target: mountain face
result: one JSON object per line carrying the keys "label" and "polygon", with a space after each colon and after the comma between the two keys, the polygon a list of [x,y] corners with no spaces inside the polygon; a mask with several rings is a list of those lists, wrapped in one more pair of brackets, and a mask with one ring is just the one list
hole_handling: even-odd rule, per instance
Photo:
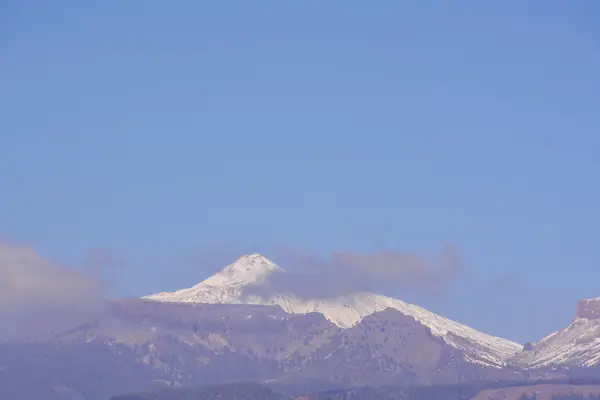
{"label": "mountain face", "polygon": [[600,298],[582,300],[578,302],[576,317],[568,327],[548,335],[537,342],[533,343],[511,360],[513,364],[529,368],[553,367],[588,368],[600,365]]}
{"label": "mountain face", "polygon": [[269,293],[269,289],[261,291],[269,294],[260,296],[247,293],[246,289],[263,285],[271,273],[285,273],[285,270],[257,253],[241,257],[218,273],[190,288],[180,290],[171,293],[163,292],[144,297],[145,299],[163,302],[224,304],[250,304],[275,305],[292,314],[302,314],[317,312],[340,328],[347,329],[355,326],[364,318],[375,313],[391,308],[413,319],[430,330],[433,335],[442,339],[445,344],[460,351],[469,362],[485,366],[502,367],[507,365],[507,361],[523,349],[520,344],[479,332],[467,326],[442,317],[418,306],[406,303],[400,300],[372,293],[354,293],[330,298],[316,299],[302,299],[290,293]]}
{"label": "mountain face", "polygon": [[142,390],[150,386],[184,387],[220,384],[231,382],[259,382],[276,389],[303,392],[369,385],[402,385],[450,383],[477,380],[506,380],[523,379],[524,375],[514,369],[493,367],[467,361],[464,352],[450,345],[424,325],[394,309],[390,309],[367,316],[351,328],[343,329],[327,320],[319,313],[293,315],[273,306],[219,304],[184,304],[132,299],[114,301],[105,309],[88,319],[60,332],[31,334],[26,342],[0,344],[0,398],[38,399],[103,399],[118,394]]}
{"label": "mountain face", "polygon": [[521,377],[518,372],[469,362],[462,351],[450,345],[424,325],[394,309],[389,309],[369,315],[351,328],[342,329],[324,318],[320,313],[288,314],[278,307],[249,305],[163,303],[144,300],[124,300],[114,302],[108,310],[87,323],[66,331],[52,339],[52,343],[104,343],[111,346],[124,346],[137,355],[138,362],[168,376],[168,380],[182,384],[192,382],[207,384],[235,381],[261,381],[276,385],[286,385],[301,381],[320,381],[326,385],[357,386],[377,383],[427,384],[498,378],[513,379]]}

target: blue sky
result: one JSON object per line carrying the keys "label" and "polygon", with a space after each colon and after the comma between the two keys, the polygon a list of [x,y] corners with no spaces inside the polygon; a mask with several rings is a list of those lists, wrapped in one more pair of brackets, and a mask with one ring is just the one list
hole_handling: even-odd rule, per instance
{"label": "blue sky", "polygon": [[146,1],[142,2],[4,2],[0,10],[0,233],[7,239],[32,245],[45,257],[72,266],[82,262],[90,248],[106,247],[125,261],[125,268],[114,273],[114,295],[130,296],[190,286],[232,256],[252,251],[272,255],[283,249],[303,249],[325,256],[334,251],[371,252],[382,248],[428,256],[438,254],[448,242],[459,248],[469,268],[444,295],[433,298],[413,292],[395,294],[486,332],[522,341],[533,340],[568,323],[574,315],[576,299],[600,295],[600,179],[600,52],[599,5],[592,1],[476,2],[320,2],[182,2]]}

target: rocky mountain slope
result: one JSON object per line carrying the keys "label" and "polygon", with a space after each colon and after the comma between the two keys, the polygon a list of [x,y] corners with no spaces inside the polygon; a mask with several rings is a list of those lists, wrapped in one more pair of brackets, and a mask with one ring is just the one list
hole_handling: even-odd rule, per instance
{"label": "rocky mountain slope", "polygon": [[273,273],[285,273],[285,270],[259,254],[252,254],[240,258],[216,274],[194,286],[171,293],[165,292],[148,296],[144,298],[162,302],[224,304],[256,304],[280,306],[284,311],[294,314],[317,312],[341,328],[351,328],[371,314],[391,308],[397,310],[404,315],[412,318],[430,330],[432,334],[442,339],[446,344],[460,351],[469,362],[490,366],[501,367],[506,365],[507,361],[522,350],[522,346],[517,343],[480,332],[460,323],[444,318],[416,305],[409,304],[400,300],[372,293],[353,293],[332,298],[310,299],[302,299],[289,293],[275,293],[263,290],[267,295],[258,295],[246,292],[248,288],[259,286]]}
{"label": "rocky mountain slope", "polygon": [[231,380],[260,380],[282,384],[296,380],[320,380],[346,385],[357,385],[378,382],[433,383],[485,379],[492,377],[519,377],[519,372],[470,362],[463,352],[432,333],[428,327],[394,309],[389,309],[367,316],[352,328],[342,329],[324,318],[320,313],[288,314],[278,307],[247,305],[223,305],[164,303],[142,300],[125,300],[113,303],[110,309],[90,322],[56,336],[52,341],[101,342],[124,345],[135,350],[143,363],[171,375],[175,381],[198,375],[208,383]]}

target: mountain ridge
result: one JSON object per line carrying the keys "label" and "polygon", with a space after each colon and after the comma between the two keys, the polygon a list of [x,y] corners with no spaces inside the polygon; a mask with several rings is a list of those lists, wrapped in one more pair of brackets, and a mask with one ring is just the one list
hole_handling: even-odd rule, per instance
{"label": "mountain ridge", "polygon": [[[63,397],[42,397],[46,392],[82,394],[102,388],[92,400],[101,400],[110,395],[151,386],[170,387],[252,381],[287,390],[323,390],[385,385],[441,385],[470,382],[493,382],[583,378],[596,378],[600,369],[600,319],[595,317],[600,309],[600,302],[595,299],[579,302],[576,316],[571,325],[524,347],[483,333],[400,300],[363,292],[310,301],[276,293],[266,299],[246,291],[249,286],[267,284],[272,273],[289,273],[258,254],[243,257],[197,285],[172,293],[163,293],[140,299],[107,299],[103,306],[81,314],[71,311],[58,318],[52,314],[36,316],[34,324],[24,326],[26,331],[4,343],[0,336],[0,386],[8,398],[38,399]],[[33,383],[39,386],[34,392],[29,390]],[[8,395],[16,390],[20,396]]]}

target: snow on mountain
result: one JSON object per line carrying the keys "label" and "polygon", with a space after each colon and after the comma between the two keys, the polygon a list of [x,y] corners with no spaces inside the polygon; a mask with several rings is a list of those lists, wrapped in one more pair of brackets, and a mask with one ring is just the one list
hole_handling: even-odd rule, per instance
{"label": "snow on mountain", "polygon": [[443,338],[447,344],[463,351],[467,359],[471,362],[499,367],[506,365],[506,361],[522,350],[523,346],[514,342],[482,333],[464,325],[437,315],[421,307],[406,303],[400,300],[372,293],[355,293],[333,298],[309,300],[299,298],[291,294],[277,293],[268,296],[244,295],[244,289],[251,285],[260,285],[273,272],[286,272],[282,268],[259,254],[251,254],[240,258],[216,274],[192,287],[172,292],[164,292],[142,297],[146,299],[165,302],[278,305],[292,315],[316,312],[323,314],[327,319],[342,328],[349,328],[355,325],[368,315],[390,308],[395,309],[406,315],[411,316],[420,323],[430,328],[432,334]]}

